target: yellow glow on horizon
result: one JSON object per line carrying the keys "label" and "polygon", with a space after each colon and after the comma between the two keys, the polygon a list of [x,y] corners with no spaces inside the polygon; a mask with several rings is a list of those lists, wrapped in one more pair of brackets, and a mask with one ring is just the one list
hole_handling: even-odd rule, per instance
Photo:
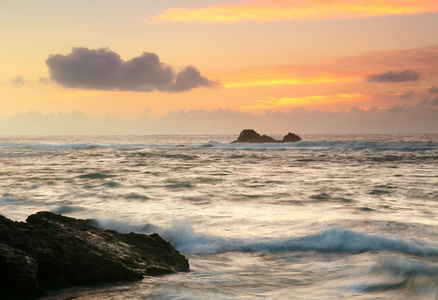
{"label": "yellow glow on horizon", "polygon": [[363,79],[363,74],[360,72],[340,72],[328,70],[323,68],[309,67],[279,66],[275,66],[271,67],[260,67],[243,70],[228,74],[223,74],[219,76],[225,88],[238,88],[243,87],[266,86],[291,85],[316,84],[346,82],[355,82]]}
{"label": "yellow glow on horizon", "polygon": [[322,77],[320,78],[288,78],[280,79],[282,78],[272,79],[242,79],[239,81],[224,82],[224,87],[227,88],[245,87],[264,86],[290,85],[311,84],[334,83],[338,82],[357,81],[357,78],[348,78]]}
{"label": "yellow glow on horizon", "polygon": [[281,98],[269,97],[263,100],[257,100],[254,104],[242,106],[241,108],[246,109],[267,109],[283,107],[298,106],[310,105],[321,104],[329,104],[338,102],[342,102],[348,100],[360,98],[364,98],[368,97],[368,95],[357,93],[341,93],[333,95],[321,95],[298,97],[285,97]]}
{"label": "yellow glow on horizon", "polygon": [[323,0],[279,0],[275,1],[260,0],[246,1],[230,5],[192,9],[178,8],[174,8],[166,10],[161,14],[144,21],[148,23],[166,22],[220,23],[254,22],[273,22],[297,20],[315,20],[339,18],[348,19],[361,18],[377,16],[407,15],[438,12],[438,1],[434,0],[407,0],[403,1],[395,0],[345,0],[341,1]]}

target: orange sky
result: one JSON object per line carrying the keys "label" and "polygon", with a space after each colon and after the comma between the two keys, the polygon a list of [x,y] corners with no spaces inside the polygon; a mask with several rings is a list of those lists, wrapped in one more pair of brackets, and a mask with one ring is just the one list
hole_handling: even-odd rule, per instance
{"label": "orange sky", "polygon": [[[374,107],[389,119],[370,131],[390,132],[403,127],[390,121],[390,117],[402,124],[421,123],[414,129],[426,132],[437,132],[438,116],[438,41],[436,33],[438,26],[438,1],[382,0],[377,1],[351,0],[305,0],[249,1],[227,0],[183,1],[151,1],[133,0],[128,3],[99,1],[54,2],[47,0],[23,4],[7,0],[0,13],[1,52],[0,87],[0,134],[26,133],[23,116],[27,116],[37,134],[49,132],[41,126],[45,119],[58,122],[80,116],[76,112],[103,128],[98,133],[105,133],[104,120],[124,120],[133,128],[138,120],[149,120],[147,133],[177,132],[181,128],[200,131],[199,126],[227,121],[230,125],[228,132],[240,131],[243,120],[269,126],[274,130],[291,126],[288,122],[273,125],[268,115],[276,112],[292,116],[301,112],[303,118],[312,116],[313,111],[329,112],[333,123],[353,108],[363,110],[369,124],[377,118]],[[190,127],[190,118],[204,122]],[[188,125],[182,128],[180,122],[183,115]],[[61,126],[66,133],[71,132],[69,126]],[[30,112],[41,112],[38,118]],[[215,131],[212,124],[206,131]],[[343,129],[335,126],[331,131]]]}
{"label": "orange sky", "polygon": [[167,9],[162,13],[146,20],[146,22],[187,22],[210,23],[230,23],[256,21],[257,22],[268,22],[289,21],[310,20],[314,21],[337,18],[350,19],[379,16],[410,15],[433,12],[435,14],[438,10],[438,2],[431,0],[351,0],[347,1],[329,0],[280,0],[274,1],[258,0],[238,1],[226,5],[222,5],[190,9],[177,7]]}

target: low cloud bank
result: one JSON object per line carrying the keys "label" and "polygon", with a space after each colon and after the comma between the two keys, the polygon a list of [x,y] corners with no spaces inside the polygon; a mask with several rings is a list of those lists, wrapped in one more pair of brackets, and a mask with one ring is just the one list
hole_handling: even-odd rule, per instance
{"label": "low cloud bank", "polygon": [[138,135],[147,134],[236,134],[245,128],[253,128],[261,132],[270,133],[282,133],[290,131],[300,134],[317,133],[326,134],[373,133],[437,133],[438,123],[438,97],[432,99],[428,98],[414,106],[406,106],[397,105],[387,109],[372,108],[366,111],[355,106],[347,111],[334,112],[317,110],[310,112],[300,108],[294,109],[287,113],[279,112],[267,112],[263,114],[257,114],[219,109],[211,111],[197,110],[189,110],[171,111],[159,118],[152,119],[146,115],[137,120],[130,121],[113,117],[91,118],[80,112],[75,112],[68,114],[44,114],[40,112],[21,113],[0,122],[0,135],[46,135],[81,134],[90,135],[113,134],[134,134]]}
{"label": "low cloud bank", "polygon": [[[427,97],[422,100],[419,104],[419,105],[428,106],[437,107],[438,109],[438,96],[436,97]],[[437,117],[438,119],[438,116]]]}
{"label": "low cloud bank", "polygon": [[438,87],[434,86],[433,86],[427,90],[429,91],[427,92],[432,93],[438,93]]}
{"label": "low cloud bank", "polygon": [[371,74],[367,76],[367,80],[371,82],[384,83],[392,83],[410,81],[416,81],[421,77],[419,73],[409,69],[408,70],[400,71],[390,71],[383,73],[377,73]]}
{"label": "low cloud bank", "polygon": [[160,61],[159,56],[153,53],[144,52],[143,54],[130,60],[125,61],[116,53],[107,49],[103,49],[73,48],[71,53],[67,55],[58,54],[50,56],[46,61],[50,74],[50,79],[65,87],[100,90],[135,91],[148,92],[156,90],[164,92],[182,92],[201,87],[217,87],[219,83],[211,80],[201,74],[199,70],[191,65],[184,68],[178,72],[175,72],[174,68]]}

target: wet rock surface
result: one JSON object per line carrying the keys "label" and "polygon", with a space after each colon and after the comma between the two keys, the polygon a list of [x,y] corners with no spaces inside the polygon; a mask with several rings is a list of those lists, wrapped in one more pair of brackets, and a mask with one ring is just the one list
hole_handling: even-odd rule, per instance
{"label": "wet rock surface", "polygon": [[277,143],[296,142],[301,140],[301,139],[298,135],[289,132],[282,140],[277,140],[269,136],[265,135],[261,135],[252,129],[244,129],[240,134],[237,140],[236,140],[231,143]]}
{"label": "wet rock surface", "polygon": [[111,230],[102,230],[93,226],[94,220],[83,220],[66,217],[49,212],[40,212],[27,218],[26,223],[12,221],[0,215],[0,299],[25,299],[43,295],[46,289],[102,283],[111,283],[123,281],[142,279],[145,275],[154,276],[189,271],[188,260],[157,234],[147,235],[132,233],[124,234]]}

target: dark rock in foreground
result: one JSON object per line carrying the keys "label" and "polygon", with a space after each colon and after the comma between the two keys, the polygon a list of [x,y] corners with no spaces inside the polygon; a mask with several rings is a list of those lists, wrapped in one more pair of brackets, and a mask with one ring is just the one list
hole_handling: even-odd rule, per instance
{"label": "dark rock in foreground", "polygon": [[298,135],[289,132],[282,140],[276,140],[270,136],[257,134],[257,132],[251,129],[244,129],[240,134],[237,140],[236,140],[231,143],[277,143],[296,142],[301,140],[301,139]]}
{"label": "dark rock in foreground", "polygon": [[147,235],[131,233],[124,234],[111,230],[104,231],[92,226],[93,220],[82,220],[66,217],[49,212],[40,212],[28,217],[25,223],[12,221],[0,215],[0,299],[24,299],[42,295],[46,289],[71,286],[101,283],[112,283],[122,281],[142,279],[146,275],[154,276],[179,272],[189,272],[188,260],[157,234]]}

